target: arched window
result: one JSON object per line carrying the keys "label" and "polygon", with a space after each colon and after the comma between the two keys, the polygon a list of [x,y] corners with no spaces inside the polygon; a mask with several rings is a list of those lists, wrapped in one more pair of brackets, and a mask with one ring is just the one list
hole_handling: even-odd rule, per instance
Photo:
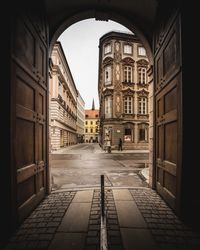
{"label": "arched window", "polygon": [[147,98],[145,97],[140,97],[138,100],[138,113],[141,114],[147,114]]}
{"label": "arched window", "polygon": [[147,76],[146,72],[146,68],[145,67],[142,67],[138,68],[138,83],[142,84],[146,84],[147,83],[147,79],[146,74]]}
{"label": "arched window", "polygon": [[133,112],[133,97],[129,96],[125,96],[124,99],[124,113],[127,114],[132,114]]}
{"label": "arched window", "polygon": [[124,82],[132,82],[132,67],[130,66],[124,66]]}

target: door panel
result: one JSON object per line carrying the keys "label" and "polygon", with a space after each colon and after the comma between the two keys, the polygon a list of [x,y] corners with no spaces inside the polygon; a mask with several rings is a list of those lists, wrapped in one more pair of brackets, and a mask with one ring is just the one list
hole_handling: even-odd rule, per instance
{"label": "door panel", "polygon": [[13,72],[12,77],[12,87],[17,91],[13,92],[15,102],[13,102],[15,112],[13,112],[14,128],[14,143],[13,147],[14,153],[14,164],[16,167],[16,188],[16,199],[17,201],[16,208],[18,215],[18,221],[20,224],[25,217],[31,212],[44,196],[46,191],[46,140],[47,142],[46,133],[47,121],[46,117],[47,83],[47,57],[48,53],[47,39],[47,35],[45,27],[45,22],[32,13],[33,16],[28,17],[21,15],[17,18],[15,26],[15,31],[12,54],[12,68]]}
{"label": "door panel", "polygon": [[157,190],[169,205],[178,213],[179,205],[181,176],[177,174],[180,170],[181,165],[180,162],[181,149],[177,142],[180,140],[181,132],[177,129],[181,127],[180,115],[181,109],[181,81],[180,48],[180,27],[179,16],[177,13],[175,19],[173,16],[173,21],[168,23],[171,24],[166,28],[164,37],[165,37],[159,47],[158,46],[154,60],[155,64],[155,102],[156,112],[155,116],[156,122],[155,121],[156,141],[156,171],[157,175],[156,180],[156,186]]}

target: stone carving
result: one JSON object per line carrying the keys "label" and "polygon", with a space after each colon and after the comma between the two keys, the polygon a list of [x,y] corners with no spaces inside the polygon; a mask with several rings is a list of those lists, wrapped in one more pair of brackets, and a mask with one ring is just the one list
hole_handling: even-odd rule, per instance
{"label": "stone carving", "polygon": [[121,61],[123,65],[129,65],[134,66],[134,62],[135,62],[132,58],[128,57],[125,58]]}
{"label": "stone carving", "polygon": [[120,47],[120,46],[119,42],[116,42],[115,45],[116,51],[119,51]]}
{"label": "stone carving", "polygon": [[147,97],[149,93],[149,92],[144,89],[142,89],[142,90],[137,92],[138,96],[140,97],[144,96]]}
{"label": "stone carving", "polygon": [[127,88],[122,90],[124,95],[129,95],[131,96],[136,92],[130,88]]}
{"label": "stone carving", "polygon": [[118,94],[116,97],[116,111],[119,112],[120,112],[120,96]]}
{"label": "stone carving", "polygon": [[113,58],[109,57],[106,57],[103,61],[103,65],[105,66],[109,64],[112,64],[113,62]]}
{"label": "stone carving", "polygon": [[144,59],[140,59],[142,60],[139,60],[135,63],[137,63],[137,67],[148,67],[148,62]]}
{"label": "stone carving", "polygon": [[116,62],[120,62],[121,58],[120,48],[120,44],[117,40],[115,43],[115,51],[114,55]]}
{"label": "stone carving", "polygon": [[116,74],[116,80],[119,81],[120,79],[120,68],[119,64],[116,64],[116,72],[115,70]]}

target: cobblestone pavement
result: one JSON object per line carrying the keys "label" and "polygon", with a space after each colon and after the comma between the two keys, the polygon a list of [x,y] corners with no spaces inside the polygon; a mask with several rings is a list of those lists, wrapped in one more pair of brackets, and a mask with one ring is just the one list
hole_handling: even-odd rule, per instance
{"label": "cobblestone pavement", "polygon": [[[114,200],[113,193],[111,189],[107,189],[106,191],[105,189],[105,210],[106,218],[108,249],[111,250],[121,250],[123,249],[122,244],[122,242],[120,232],[119,221],[118,223],[117,213]],[[88,232],[86,244],[86,250],[99,250],[100,244],[100,222],[101,218],[100,205],[100,190],[94,190],[92,205],[91,211],[90,214]]]}
{"label": "cobblestone pavement", "polygon": [[[105,191],[105,203],[107,227],[108,250],[112,250],[143,249],[138,246],[133,246],[126,242],[127,238],[121,234],[127,230],[124,225],[120,225],[119,214],[117,214],[116,203],[115,197],[120,193],[125,193],[130,201],[126,201],[125,197],[121,196],[121,202],[118,201],[118,210],[121,203],[123,207],[123,198],[124,201],[132,204],[134,202],[145,220],[146,226],[156,243],[155,248],[145,248],[145,249],[176,250],[200,250],[200,235],[183,224],[155,191],[145,188],[117,189],[107,188]],[[53,193],[44,200],[25,221],[10,240],[5,250],[14,250],[21,249],[25,250],[30,249],[49,249],[50,244],[55,237],[62,220],[67,211],[70,204],[74,198],[80,191],[67,191]],[[92,196],[91,207],[89,211],[88,229],[87,230],[85,240],[85,245],[75,249],[76,250],[99,250],[100,248],[100,190],[98,189],[92,189]],[[130,228],[131,233],[138,228]],[[143,229],[138,229],[138,232],[142,232]],[[63,249],[69,249],[66,245]]]}
{"label": "cobblestone pavement", "polygon": [[192,231],[189,227],[185,226],[177,217],[173,212],[160,197],[156,192],[150,189],[132,189],[130,191],[135,201],[147,224],[147,225],[151,232],[154,238],[159,245],[161,250],[200,250],[200,234]]}
{"label": "cobblestone pavement", "polygon": [[32,213],[24,222],[11,239],[9,243],[5,249],[7,250],[14,249],[25,249],[23,250],[32,249],[47,249],[51,241],[52,240],[57,229],[60,224],[65,213],[76,192],[62,192],[60,193],[50,194]]}

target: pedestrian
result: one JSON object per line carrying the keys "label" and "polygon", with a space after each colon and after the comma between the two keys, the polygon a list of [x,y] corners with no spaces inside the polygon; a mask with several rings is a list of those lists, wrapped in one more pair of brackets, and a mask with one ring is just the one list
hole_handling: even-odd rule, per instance
{"label": "pedestrian", "polygon": [[120,137],[118,145],[118,151],[122,151],[122,139]]}

